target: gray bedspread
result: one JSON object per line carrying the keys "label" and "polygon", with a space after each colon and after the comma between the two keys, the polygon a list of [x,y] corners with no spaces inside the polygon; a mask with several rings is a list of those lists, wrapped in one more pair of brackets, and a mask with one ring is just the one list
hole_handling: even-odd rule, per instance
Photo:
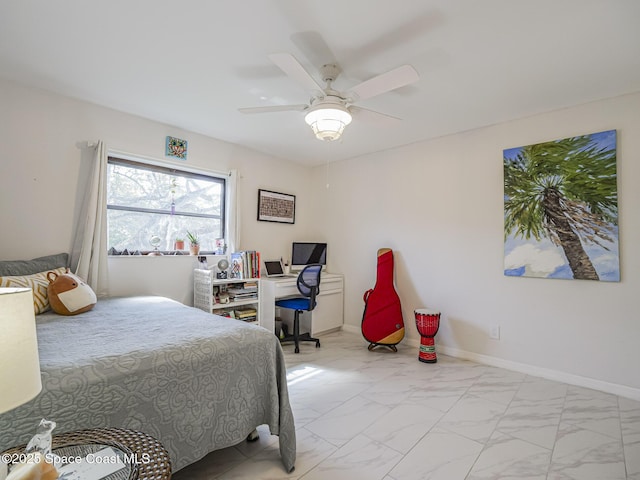
{"label": "gray bedspread", "polygon": [[261,327],[209,314],[162,297],[101,298],[91,312],[66,318],[49,312],[36,317],[43,386],[42,392],[32,401],[0,416],[0,451],[29,440],[42,417],[58,423],[55,433],[97,427],[118,427],[143,431],[157,438],[169,450],[174,471],[198,460],[211,451],[239,444],[257,426],[267,424],[273,435],[279,435],[281,457],[286,470],[291,471],[295,463],[296,449],[294,421],[289,402],[283,353],[276,336]]}

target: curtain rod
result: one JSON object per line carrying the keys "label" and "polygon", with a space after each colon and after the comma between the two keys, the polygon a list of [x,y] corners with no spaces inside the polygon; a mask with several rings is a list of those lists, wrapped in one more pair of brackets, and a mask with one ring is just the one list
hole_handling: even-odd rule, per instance
{"label": "curtain rod", "polygon": [[[132,153],[117,149],[107,147],[107,154],[110,156],[119,156],[129,160],[137,161],[141,161],[159,166],[165,166],[169,165],[178,169],[196,173],[206,173],[221,176],[230,176],[233,171],[222,171],[214,170],[204,167],[189,165],[168,160],[160,159],[139,154]],[[95,148],[98,142],[86,141],[76,143],[79,148]]]}
{"label": "curtain rod", "polygon": [[170,165],[179,169],[196,173],[207,173],[222,176],[228,176],[232,173],[229,171],[220,171],[209,169],[205,167],[186,165],[185,164],[171,161],[158,159],[156,158],[115,149],[107,148],[109,155],[125,157],[130,160],[142,160],[142,161],[160,166],[165,166]]}

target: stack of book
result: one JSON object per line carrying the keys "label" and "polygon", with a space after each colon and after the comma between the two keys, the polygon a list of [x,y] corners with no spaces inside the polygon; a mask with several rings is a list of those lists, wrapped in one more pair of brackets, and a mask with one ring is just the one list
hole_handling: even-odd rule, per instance
{"label": "stack of book", "polygon": [[258,289],[258,285],[257,282],[253,281],[248,281],[244,283],[244,287],[245,289],[253,291],[257,293]]}
{"label": "stack of book", "polygon": [[256,251],[241,251],[239,252],[235,252],[231,254],[231,278],[237,278],[241,279],[250,278],[260,278],[260,253]]}
{"label": "stack of book", "polygon": [[248,322],[257,320],[257,312],[255,308],[247,307],[248,308],[236,309],[235,312],[235,318]]}
{"label": "stack of book", "polygon": [[257,284],[255,288],[247,288],[246,283],[244,287],[238,286],[230,286],[227,290],[231,301],[237,301],[246,299],[257,298],[258,294],[257,289]]}

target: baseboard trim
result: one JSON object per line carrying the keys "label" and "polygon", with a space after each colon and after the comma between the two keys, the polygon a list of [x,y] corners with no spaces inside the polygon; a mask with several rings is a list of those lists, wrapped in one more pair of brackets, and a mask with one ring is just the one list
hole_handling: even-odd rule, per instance
{"label": "baseboard trim", "polygon": [[361,334],[361,328],[358,326],[349,325],[343,324],[342,329],[344,331],[348,331],[346,332]]}
{"label": "baseboard trim", "polygon": [[[512,361],[477,353],[465,351],[457,348],[440,345],[436,348],[443,354],[487,365],[494,366],[534,376],[569,384],[597,390],[640,401],[640,389],[572,374],[565,372]],[[420,343],[416,340],[415,344],[416,346]]]}
{"label": "baseboard trim", "polygon": [[[560,371],[512,361],[491,356],[467,351],[445,345],[437,344],[437,352],[450,356],[486,365],[493,366],[555,381],[597,390],[635,400],[640,402],[640,389],[618,384],[607,382]],[[352,325],[343,325],[342,330],[353,333],[361,333],[360,328]],[[404,338],[404,342],[419,348],[419,339]]]}

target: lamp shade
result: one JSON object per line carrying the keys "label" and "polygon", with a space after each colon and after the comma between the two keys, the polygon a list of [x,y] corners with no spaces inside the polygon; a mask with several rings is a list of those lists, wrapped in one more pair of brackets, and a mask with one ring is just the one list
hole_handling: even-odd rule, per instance
{"label": "lamp shade", "polygon": [[305,117],[306,124],[310,125],[316,137],[321,140],[330,141],[337,140],[342,134],[346,125],[351,124],[352,117],[348,110],[343,106],[336,104],[332,104],[329,106],[321,105],[316,108],[312,107]]}
{"label": "lamp shade", "polygon": [[32,290],[27,288],[0,288],[0,392],[0,413],[10,410],[34,398],[40,391],[42,387],[41,382]]}

